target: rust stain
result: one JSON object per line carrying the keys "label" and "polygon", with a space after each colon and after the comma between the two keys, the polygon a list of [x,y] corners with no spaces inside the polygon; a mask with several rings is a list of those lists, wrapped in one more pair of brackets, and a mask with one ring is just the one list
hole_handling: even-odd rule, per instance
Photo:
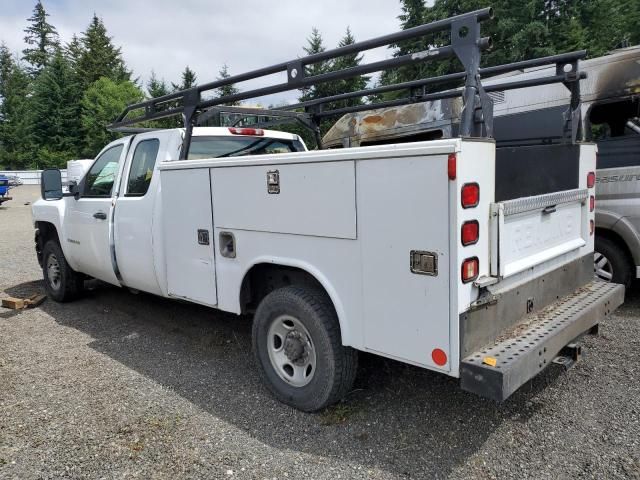
{"label": "rust stain", "polygon": [[363,123],[368,123],[366,124],[373,123],[378,123],[382,121],[382,116],[378,115],[368,115],[370,116],[365,116],[362,120]]}

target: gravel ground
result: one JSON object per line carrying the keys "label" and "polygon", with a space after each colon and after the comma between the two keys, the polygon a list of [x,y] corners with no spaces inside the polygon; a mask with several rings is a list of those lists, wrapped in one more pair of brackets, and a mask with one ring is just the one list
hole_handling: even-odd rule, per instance
{"label": "gravel ground", "polygon": [[[583,360],[566,373],[552,366],[500,406],[460,391],[454,379],[364,354],[355,390],[340,404],[318,414],[303,414],[274,401],[260,384],[250,352],[250,323],[247,319],[98,284],[81,300],[64,306],[49,300],[36,309],[19,312],[0,309],[0,478],[254,478],[258,479],[417,478],[640,478],[640,294],[632,294],[625,305],[601,325],[601,336],[587,339]],[[29,206],[23,204],[38,197],[38,188],[25,186],[13,189],[14,200],[0,207],[0,296],[29,294],[44,291],[35,256]]]}

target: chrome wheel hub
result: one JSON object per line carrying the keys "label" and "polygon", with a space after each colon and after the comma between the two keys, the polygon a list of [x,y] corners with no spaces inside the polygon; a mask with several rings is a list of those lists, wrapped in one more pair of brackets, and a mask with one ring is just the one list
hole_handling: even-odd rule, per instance
{"label": "chrome wheel hub", "polygon": [[594,270],[596,277],[606,281],[611,281],[613,277],[613,268],[610,261],[602,254],[598,252],[594,252]]}
{"label": "chrome wheel hub", "polygon": [[316,361],[316,352],[310,334],[304,325],[297,318],[287,315],[281,315],[272,322],[268,332],[268,354],[272,366],[281,379],[294,387],[303,387],[311,381],[315,373]]}
{"label": "chrome wheel hub", "polygon": [[53,290],[58,290],[61,285],[61,278],[60,265],[56,256],[52,254],[48,256],[46,264],[47,273],[47,277],[49,284]]}

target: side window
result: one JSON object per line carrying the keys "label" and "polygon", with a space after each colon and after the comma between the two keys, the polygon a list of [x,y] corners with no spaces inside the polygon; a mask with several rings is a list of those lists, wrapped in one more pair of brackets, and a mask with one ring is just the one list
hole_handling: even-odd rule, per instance
{"label": "side window", "polygon": [[624,167],[640,167],[640,159],[638,155],[640,151],[640,103],[639,99],[631,99],[594,105],[590,112],[587,124],[590,125],[592,138],[598,143],[598,169]]}
{"label": "side window", "polygon": [[93,197],[109,197],[117,174],[121,154],[123,149],[123,145],[118,145],[109,149],[98,157],[87,174],[83,195]]}
{"label": "side window", "polygon": [[144,140],[138,143],[135,149],[131,164],[128,181],[126,196],[144,196],[149,188],[154,169],[159,148],[159,139],[150,139]]}

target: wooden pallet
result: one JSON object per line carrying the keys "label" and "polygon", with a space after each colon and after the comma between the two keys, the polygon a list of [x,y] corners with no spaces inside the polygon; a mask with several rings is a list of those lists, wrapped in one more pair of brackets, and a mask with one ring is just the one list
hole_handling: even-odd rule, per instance
{"label": "wooden pallet", "polygon": [[32,308],[37,306],[44,302],[46,295],[38,294],[34,294],[29,297],[25,298],[9,297],[2,299],[2,307],[17,310],[28,308]]}

